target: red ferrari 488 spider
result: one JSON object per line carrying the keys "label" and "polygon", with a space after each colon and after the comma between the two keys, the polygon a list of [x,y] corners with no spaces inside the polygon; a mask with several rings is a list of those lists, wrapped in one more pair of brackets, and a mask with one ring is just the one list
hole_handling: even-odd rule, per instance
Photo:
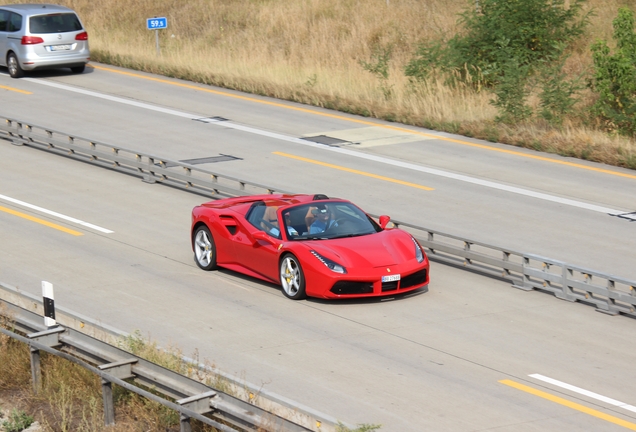
{"label": "red ferrari 488 spider", "polygon": [[387,227],[389,216],[381,216],[378,223],[351,202],[340,199],[331,199],[323,195],[305,195],[269,194],[224,199],[208,202],[194,208],[192,214],[191,238],[195,261],[201,269],[210,270],[221,267],[281,285],[285,296],[292,299],[301,299],[307,296],[323,298],[349,298],[393,295],[419,289],[427,290],[429,281],[429,262],[423,249],[412,235],[400,229]]}

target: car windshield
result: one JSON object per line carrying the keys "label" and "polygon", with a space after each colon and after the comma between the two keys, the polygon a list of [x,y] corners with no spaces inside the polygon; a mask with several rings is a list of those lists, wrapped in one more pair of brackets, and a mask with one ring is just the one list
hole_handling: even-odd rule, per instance
{"label": "car windshield", "polygon": [[315,201],[309,204],[300,205],[287,209],[283,212],[283,218],[287,231],[296,233],[287,237],[291,240],[319,240],[352,237],[372,234],[382,230],[380,226],[356,206],[348,202],[325,202]]}
{"label": "car windshield", "polygon": [[29,26],[31,34],[40,34],[57,33],[70,32],[82,30],[82,26],[76,14],[72,13],[59,13],[57,14],[53,14],[32,16],[29,21]]}

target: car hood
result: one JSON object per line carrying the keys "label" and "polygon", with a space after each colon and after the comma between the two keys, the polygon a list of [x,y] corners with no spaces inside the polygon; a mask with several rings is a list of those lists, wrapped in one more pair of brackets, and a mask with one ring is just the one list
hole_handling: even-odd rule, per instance
{"label": "car hood", "polygon": [[307,246],[325,257],[333,260],[345,266],[368,267],[373,268],[398,264],[415,258],[415,247],[410,234],[400,230],[386,230],[378,233],[357,237],[326,240],[317,240],[308,242]]}

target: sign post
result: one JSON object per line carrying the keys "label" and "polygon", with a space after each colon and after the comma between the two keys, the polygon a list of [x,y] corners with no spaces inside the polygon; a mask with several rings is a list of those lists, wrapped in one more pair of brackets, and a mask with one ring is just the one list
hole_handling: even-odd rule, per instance
{"label": "sign post", "polygon": [[160,50],[159,41],[158,30],[167,28],[167,17],[155,17],[153,18],[149,18],[145,21],[147,21],[147,30],[155,30],[156,45],[157,55],[160,55]]}
{"label": "sign post", "polygon": [[44,324],[49,328],[50,328],[56,325],[54,299],[53,286],[50,282],[42,281],[43,306],[44,308]]}

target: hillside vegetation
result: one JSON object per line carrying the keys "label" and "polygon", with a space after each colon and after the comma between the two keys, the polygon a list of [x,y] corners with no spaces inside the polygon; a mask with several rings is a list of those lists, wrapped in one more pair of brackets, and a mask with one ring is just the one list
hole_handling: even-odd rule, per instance
{"label": "hillside vegetation", "polygon": [[[563,8],[579,7],[576,18],[588,17],[578,36],[562,42],[562,57],[550,59],[566,81],[552,83],[552,101],[563,109],[556,115],[546,115],[541,86],[532,81],[523,83],[505,82],[504,92],[470,70],[456,72],[460,79],[449,79],[449,73],[431,73],[417,79],[404,73],[425,44],[451,40],[455,35],[466,34],[465,24],[457,20],[460,14],[486,4],[487,0],[193,0],[110,0],[102,2],[91,0],[56,0],[78,11],[88,29],[93,60],[101,62],[298,102],[500,142],[636,169],[636,146],[633,134],[623,130],[593,109],[599,98],[599,89],[592,90],[589,85],[595,73],[591,47],[596,40],[605,40],[611,51],[615,49],[612,24],[622,6],[634,7],[633,0],[593,0],[564,2]],[[146,17],[168,17],[168,29],[159,31],[161,54],[157,54],[154,31],[146,30]],[[515,13],[527,3],[541,0],[510,0]],[[525,98],[522,106],[509,101],[500,99],[501,95]],[[553,68],[543,76],[556,75]],[[545,2],[561,6],[561,1]],[[627,112],[628,123],[634,113]],[[502,26],[508,15],[501,17]]]}

